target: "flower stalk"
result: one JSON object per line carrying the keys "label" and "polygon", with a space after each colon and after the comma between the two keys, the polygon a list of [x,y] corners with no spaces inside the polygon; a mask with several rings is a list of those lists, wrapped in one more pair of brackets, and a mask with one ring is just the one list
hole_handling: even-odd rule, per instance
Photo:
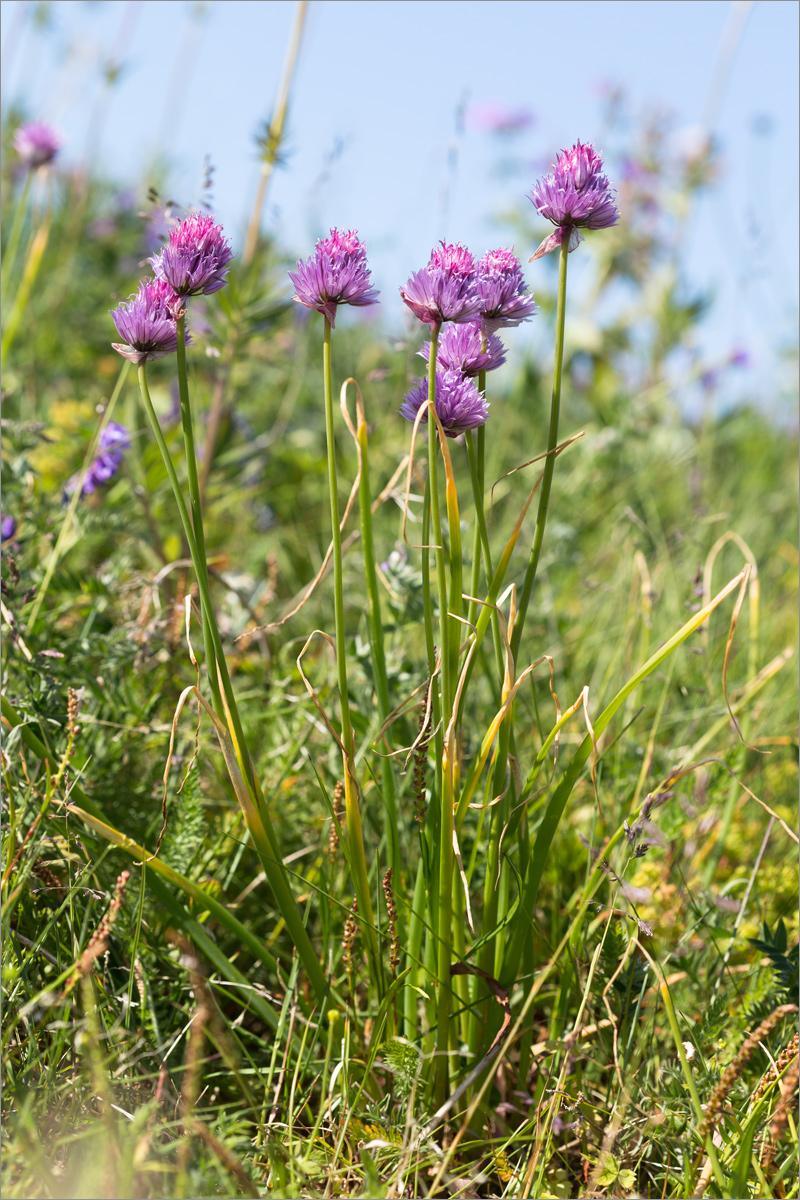
{"label": "flower stalk", "polygon": [[[202,573],[208,589],[208,572],[199,482],[188,383],[185,340],[185,311],[176,319],[178,377],[181,419],[184,439],[192,522],[198,555],[196,566],[198,573]],[[208,680],[217,713],[223,715],[219,681],[216,666],[216,657],[210,625],[207,620],[203,620],[202,629]]]}
{"label": "flower stalk", "polygon": [[342,557],[333,417],[331,357],[331,321],[326,313],[324,324],[323,347],[323,383],[327,454],[328,479],[331,515],[334,576],[334,611],[337,673],[341,718],[341,739],[343,758],[346,824],[360,921],[370,964],[370,974],[380,995],[384,992],[379,950],[369,886],[357,783],[355,775],[355,750],[348,691],[344,613]]}
{"label": "flower stalk", "polygon": [[317,996],[322,1002],[327,994],[327,981],[317,958],[286,877],[279,848],[246,744],[211,600],[207,574],[203,569],[191,520],[170,453],[165,441],[150,395],[146,377],[146,359],[138,364],[138,378],[143,401],[171,486],[194,566],[198,584],[203,624],[210,632],[214,658],[224,699],[223,703],[241,772],[254,801],[254,811],[250,813],[248,823],[263,867],[279,908]]}
{"label": "flower stalk", "polygon": [[541,487],[536,523],[531,551],[511,640],[512,658],[517,659],[528,606],[537,572],[546,524],[556,456],[554,452],[558,444],[558,438],[564,346],[567,270],[567,256],[569,252],[569,239],[564,238],[560,245],[559,275],[557,303],[555,357],[547,451]]}

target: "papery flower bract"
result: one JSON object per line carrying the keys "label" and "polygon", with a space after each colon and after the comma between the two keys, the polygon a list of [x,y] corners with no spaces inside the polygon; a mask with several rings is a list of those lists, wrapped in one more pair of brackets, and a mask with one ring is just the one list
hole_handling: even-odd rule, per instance
{"label": "papery flower bract", "polygon": [[201,294],[211,294],[221,289],[227,281],[229,265],[233,255],[229,242],[224,238],[222,226],[215,224],[213,216],[194,214],[170,229],[168,245],[150,260],[156,279],[165,280],[177,295],[186,298]]}
{"label": "papery flower bract", "polygon": [[[177,336],[175,312],[178,306],[178,299],[171,285],[162,279],[140,281],[138,292],[125,303],[110,311],[119,335],[127,340],[122,344],[112,343],[113,348],[123,356],[137,365],[148,360],[162,357],[177,350]],[[187,331],[184,337],[187,345],[192,343]]]}
{"label": "papery flower bract", "polygon": [[367,263],[365,246],[355,231],[342,231],[332,228],[328,237],[317,241],[314,253],[306,261],[297,261],[297,271],[288,273],[296,290],[293,299],[305,306],[320,312],[334,325],[338,304],[345,304],[360,307],[377,303],[378,291],[371,285],[371,273]]}
{"label": "papery flower bract", "polygon": [[21,125],[14,134],[13,145],[22,162],[31,170],[50,163],[55,157],[62,145],[60,136],[46,123],[33,121]]}
{"label": "papery flower bract", "polygon": [[558,156],[551,173],[536,183],[529,197],[539,213],[558,227],[541,243],[531,261],[555,250],[567,237],[569,253],[575,249],[583,239],[580,228],[599,229],[615,225],[620,217],[609,180],[602,172],[603,162],[601,155],[590,145],[585,145],[578,142],[569,150],[563,150]]}
{"label": "papery flower bract", "polygon": [[[474,377],[482,371],[491,371],[501,366],[506,360],[505,348],[497,335],[484,336],[480,324],[471,323],[449,323],[445,325],[439,339],[437,351],[437,369],[458,371],[467,376]],[[430,342],[426,342],[418,353],[428,362],[430,355]]]}
{"label": "papery flower bract", "polygon": [[448,244],[442,241],[432,252],[427,266],[411,275],[405,285],[399,289],[404,302],[421,321],[434,326],[446,321],[463,322],[471,320],[479,313],[481,304],[477,288],[475,261],[469,250],[457,244]]}
{"label": "papery flower bract", "polygon": [[511,249],[503,247],[486,253],[479,261],[477,270],[478,288],[481,298],[482,329],[485,334],[492,333],[503,327],[515,327],[535,313],[537,307],[532,293],[527,288],[523,275],[520,261]]}
{"label": "papery flower bract", "polygon": [[[454,437],[461,433],[482,426],[488,418],[488,405],[472,379],[455,370],[436,371],[436,412],[447,436]],[[414,422],[421,407],[428,399],[428,380],[426,376],[419,380],[404,397],[404,401],[399,413],[409,421]],[[421,418],[422,425],[428,422],[427,410]]]}
{"label": "papery flower bract", "polygon": [[0,515],[0,541],[5,542],[13,538],[16,532],[17,526],[17,521],[12,515]]}

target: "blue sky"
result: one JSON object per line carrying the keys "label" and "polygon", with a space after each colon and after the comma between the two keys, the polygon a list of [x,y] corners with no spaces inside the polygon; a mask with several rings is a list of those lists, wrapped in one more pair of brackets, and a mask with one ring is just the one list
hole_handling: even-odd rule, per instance
{"label": "blue sky", "polygon": [[[744,30],[711,120],[722,151],[723,184],[700,205],[690,229],[693,281],[714,286],[721,301],[706,336],[719,353],[742,341],[773,372],[775,339],[791,339],[798,306],[798,5],[791,0],[730,4],[723,0],[540,0],[314,0],[310,7],[290,108],[288,168],[275,175],[265,218],[290,249],[304,256],[330,224],[356,227],[366,240],[388,323],[401,318],[396,286],[426,260],[433,242],[443,235],[466,242],[478,253],[507,238],[496,217],[517,205],[535,180],[536,166],[576,139],[595,140],[601,124],[603,82],[623,84],[636,110],[657,105],[674,113],[678,128],[688,130],[708,117],[710,85],[727,26],[742,18]],[[169,162],[168,191],[178,201],[197,199],[205,154],[215,164],[215,211],[240,245],[254,195],[258,170],[253,134],[272,108],[294,16],[291,0],[222,0],[201,4],[179,0],[64,0],[48,6],[4,0],[2,12],[3,106],[17,103],[63,130],[67,162],[91,158],[122,182],[145,182],[159,154]],[[530,178],[497,174],[498,140],[473,126],[456,136],[456,109],[491,101],[534,111],[537,120],[509,144],[515,156],[531,163]],[[122,62],[121,79],[111,90],[103,86],[102,67],[110,57]],[[35,13],[46,10],[45,28],[37,28]]]}

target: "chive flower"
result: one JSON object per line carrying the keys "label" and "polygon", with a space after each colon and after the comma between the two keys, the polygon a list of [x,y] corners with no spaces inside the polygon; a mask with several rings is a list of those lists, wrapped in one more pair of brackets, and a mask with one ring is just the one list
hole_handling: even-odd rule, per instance
{"label": "chive flower", "polygon": [[332,228],[328,237],[317,241],[314,253],[306,261],[297,261],[297,271],[288,273],[296,290],[293,299],[307,307],[324,314],[333,328],[339,303],[362,307],[377,303],[378,291],[371,285],[371,272],[367,263],[366,248],[356,231],[342,231]]}
{"label": "chive flower", "polygon": [[520,261],[511,249],[503,247],[486,253],[480,260],[477,269],[478,290],[481,297],[481,313],[483,334],[495,333],[498,328],[516,326],[534,314],[537,308],[532,292],[528,290],[522,272]]}
{"label": "chive flower", "polygon": [[202,214],[193,214],[169,230],[169,242],[159,254],[150,259],[156,279],[165,280],[179,297],[187,298],[201,294],[211,294],[219,290],[226,284],[230,261],[233,256],[230,244],[224,237],[222,226],[214,223],[214,217]]}
{"label": "chive flower", "polygon": [[480,313],[481,301],[478,291],[475,261],[469,250],[458,244],[449,244],[442,241],[432,252],[427,266],[412,274],[404,286],[399,289],[403,301],[420,320],[434,327],[448,321],[459,322],[470,321]]}
{"label": "chive flower", "polygon": [[[444,326],[438,342],[437,367],[443,370],[454,370],[470,377],[478,376],[479,372],[495,370],[506,361],[505,346],[495,334],[484,335],[480,325],[474,321],[469,323],[449,323]],[[428,362],[430,356],[430,342],[426,342],[418,353]]]}
{"label": "chive flower", "polygon": [[17,529],[17,520],[11,515],[2,514],[0,517],[0,539],[3,543],[13,538]]}
{"label": "chive flower", "polygon": [[[474,381],[457,370],[436,370],[436,412],[447,436],[453,438],[466,431],[482,426],[488,418],[488,406],[483,395],[478,389]],[[426,376],[419,380],[404,397],[404,402],[398,413],[413,423],[421,407],[428,399],[428,380]],[[421,419],[421,424],[427,424],[427,409]]]}
{"label": "chive flower", "polygon": [[[120,344],[112,343],[113,348],[124,357],[137,365],[150,359],[157,359],[177,350],[176,312],[180,302],[172,287],[165,279],[141,280],[137,293],[111,312],[116,329],[125,342]],[[187,331],[185,335],[186,345],[191,342]]]}
{"label": "chive flower", "polygon": [[50,126],[43,122],[32,121],[21,125],[14,134],[13,146],[25,166],[30,170],[49,164],[56,156],[61,146],[61,138]]}
{"label": "chive flower", "polygon": [[603,158],[592,146],[578,142],[569,150],[563,150],[558,156],[551,173],[536,183],[529,197],[539,214],[557,226],[556,230],[543,240],[530,262],[558,248],[568,237],[568,249],[571,253],[583,239],[580,229],[600,229],[615,225],[619,219],[619,212],[609,180],[602,172]]}

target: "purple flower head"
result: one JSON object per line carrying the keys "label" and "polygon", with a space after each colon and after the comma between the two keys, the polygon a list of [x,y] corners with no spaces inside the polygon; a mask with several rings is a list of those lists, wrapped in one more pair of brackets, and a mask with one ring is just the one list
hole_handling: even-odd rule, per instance
{"label": "purple flower head", "polygon": [[55,157],[61,147],[61,138],[48,124],[34,121],[22,125],[16,130],[13,141],[14,148],[25,166],[31,170],[50,163]]}
{"label": "purple flower head", "polygon": [[[437,351],[437,368],[446,371],[456,371],[473,378],[480,372],[498,369],[505,361],[505,348],[497,335],[484,335],[478,322],[464,323],[449,323],[445,325],[439,339]],[[430,355],[430,341],[418,353],[428,362]]]}
{"label": "purple flower head", "polygon": [[443,241],[433,250],[427,267],[412,274],[405,286],[399,289],[404,302],[420,320],[433,326],[449,321],[464,322],[472,319],[480,313],[481,300],[478,292],[475,261],[468,249],[457,244],[448,244]]}
{"label": "purple flower head", "polygon": [[0,515],[0,541],[5,542],[13,538],[16,532],[17,526],[17,521],[12,515]]}
{"label": "purple flower head", "polygon": [[150,260],[156,279],[165,280],[179,297],[189,297],[201,294],[213,294],[225,285],[232,253],[229,242],[224,238],[222,226],[214,223],[214,218],[208,215],[194,214],[170,229],[168,245]]}
{"label": "purple flower head", "polygon": [[[447,436],[454,437],[461,433],[483,425],[488,417],[488,407],[484,397],[479,391],[473,380],[463,375],[457,370],[436,371],[436,412]],[[428,401],[428,377],[419,380],[405,396],[399,413],[409,421],[414,422],[421,406]],[[427,410],[421,418],[421,424],[427,423]]]}
{"label": "purple flower head", "polygon": [[[137,293],[127,302],[110,311],[119,335],[127,341],[121,344],[112,343],[113,348],[124,357],[137,364],[175,352],[177,348],[176,311],[178,300],[171,285],[163,279],[141,281]],[[191,342],[187,331],[185,335],[186,345]]]}
{"label": "purple flower head", "polygon": [[346,304],[361,307],[377,303],[378,292],[371,284],[371,273],[367,264],[366,249],[355,231],[341,231],[332,227],[329,237],[317,241],[314,254],[303,262],[298,261],[296,272],[288,272],[296,291],[293,299],[305,306],[320,312],[334,325],[338,304]]}
{"label": "purple flower head", "polygon": [[485,254],[477,266],[478,288],[482,304],[481,312],[483,333],[493,333],[499,328],[516,326],[531,316],[537,310],[532,292],[528,291],[522,273],[520,261],[510,248],[499,248]]}
{"label": "purple flower head", "polygon": [[552,172],[536,183],[529,198],[539,213],[558,227],[541,243],[531,261],[553,251],[567,238],[569,252],[575,249],[583,239],[580,228],[599,229],[615,225],[619,219],[619,213],[609,181],[602,172],[603,160],[593,147],[578,142],[569,150],[563,150],[557,157]]}

